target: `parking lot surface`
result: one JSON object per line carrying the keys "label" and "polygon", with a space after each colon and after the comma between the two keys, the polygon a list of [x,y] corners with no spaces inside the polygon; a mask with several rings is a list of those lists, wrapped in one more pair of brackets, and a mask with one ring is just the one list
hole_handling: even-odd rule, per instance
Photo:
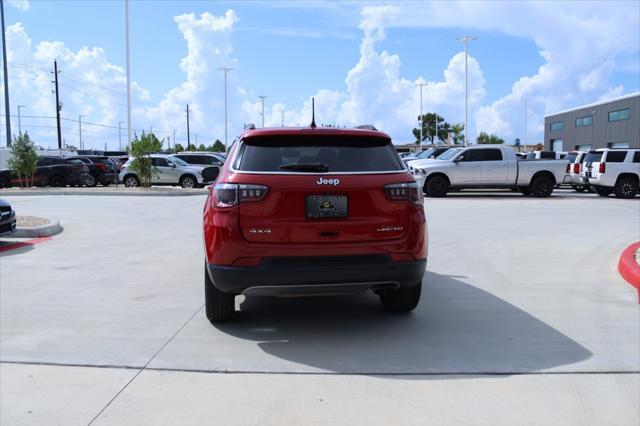
{"label": "parking lot surface", "polygon": [[640,238],[640,200],[621,200],[559,190],[549,199],[536,199],[509,193],[455,193],[443,199],[425,199],[431,248],[420,306],[409,316],[386,315],[373,294],[345,297],[237,300],[242,312],[237,322],[212,327],[203,313],[203,254],[200,218],[204,197],[103,197],[61,196],[7,197],[19,214],[59,218],[66,231],[45,243],[0,253],[0,424],[122,425],[157,424],[452,424],[636,424],[640,418],[640,325],[636,291],[617,274],[618,255],[627,245]]}

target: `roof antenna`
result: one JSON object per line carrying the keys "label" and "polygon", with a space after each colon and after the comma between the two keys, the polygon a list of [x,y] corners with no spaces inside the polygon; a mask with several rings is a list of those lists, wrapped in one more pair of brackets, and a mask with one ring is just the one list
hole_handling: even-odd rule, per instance
{"label": "roof antenna", "polygon": [[317,127],[315,121],[315,101],[313,97],[312,98],[312,121],[310,127],[314,129]]}

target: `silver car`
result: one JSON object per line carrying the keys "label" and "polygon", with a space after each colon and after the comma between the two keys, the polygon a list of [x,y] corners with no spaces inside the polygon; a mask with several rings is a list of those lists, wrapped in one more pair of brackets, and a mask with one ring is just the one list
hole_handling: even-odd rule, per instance
{"label": "silver car", "polygon": [[[212,182],[216,177],[204,170],[211,167],[191,165],[180,159],[172,155],[156,154],[150,154],[150,158],[155,171],[152,175],[151,182],[152,185],[178,185],[184,188],[194,188],[202,186]],[[125,187],[137,187],[141,185],[140,179],[135,171],[131,169],[131,164],[134,159],[130,158],[124,165],[121,170],[119,176],[120,181],[124,183]]]}

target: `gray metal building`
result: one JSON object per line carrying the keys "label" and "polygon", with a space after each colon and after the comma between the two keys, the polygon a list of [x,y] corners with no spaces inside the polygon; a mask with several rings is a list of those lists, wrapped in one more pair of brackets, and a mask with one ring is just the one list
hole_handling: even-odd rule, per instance
{"label": "gray metal building", "polygon": [[544,144],[546,149],[556,151],[587,150],[601,148],[640,148],[640,92],[604,101],[578,107],[545,116]]}

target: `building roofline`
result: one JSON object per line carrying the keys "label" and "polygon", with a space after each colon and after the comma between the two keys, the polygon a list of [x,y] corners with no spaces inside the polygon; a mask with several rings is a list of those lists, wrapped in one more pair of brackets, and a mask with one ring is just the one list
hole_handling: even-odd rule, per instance
{"label": "building roofline", "polygon": [[545,118],[562,114],[579,110],[587,108],[599,106],[605,104],[622,100],[636,97],[640,97],[640,92],[636,92],[629,94],[615,98],[584,105],[553,113],[549,114],[545,114],[544,117]]}

